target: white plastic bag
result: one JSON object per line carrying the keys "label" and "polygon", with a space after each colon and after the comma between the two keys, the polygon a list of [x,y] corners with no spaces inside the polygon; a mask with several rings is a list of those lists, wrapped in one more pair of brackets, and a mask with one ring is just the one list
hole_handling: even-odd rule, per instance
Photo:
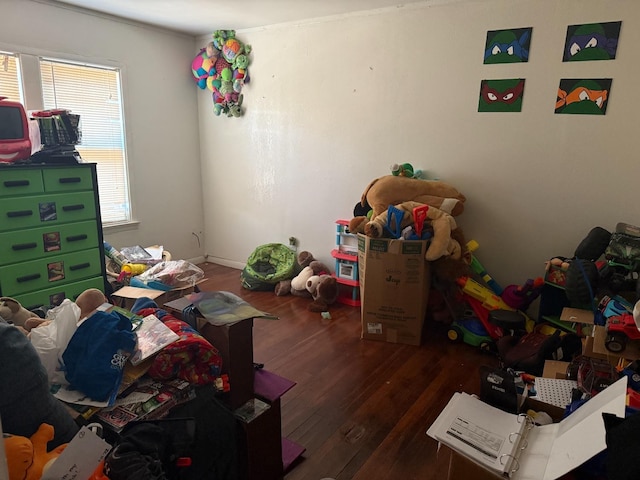
{"label": "white plastic bag", "polygon": [[[141,274],[133,278],[152,288],[156,288],[164,286],[167,288],[158,288],[164,290],[193,286],[199,281],[204,278],[204,271],[197,266],[185,260],[174,260],[158,263]],[[131,285],[136,286],[132,280]]]}
{"label": "white plastic bag", "polygon": [[45,368],[51,385],[68,385],[63,369],[62,355],[76,330],[80,315],[80,308],[71,300],[65,299],[60,305],[49,310],[46,315],[46,319],[51,320],[49,324],[33,328],[30,333],[30,340],[38,353]]}

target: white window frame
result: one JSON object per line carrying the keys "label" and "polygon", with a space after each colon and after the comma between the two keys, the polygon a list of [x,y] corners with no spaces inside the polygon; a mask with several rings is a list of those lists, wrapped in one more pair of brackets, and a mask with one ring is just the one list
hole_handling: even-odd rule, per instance
{"label": "white window frame", "polygon": [[[134,220],[132,200],[131,195],[128,162],[128,144],[126,126],[125,90],[123,84],[124,70],[122,66],[107,61],[79,59],[72,56],[47,52],[28,51],[18,48],[5,48],[0,44],[0,52],[5,52],[16,56],[18,60],[19,80],[21,80],[21,92],[25,109],[29,112],[44,109],[40,67],[40,60],[91,67],[111,69],[119,73],[120,114],[122,121],[123,174],[126,217],[121,220],[110,222],[103,221],[103,229],[108,230],[135,225],[139,222]],[[100,165],[97,161],[99,183],[110,182],[108,178],[100,177]]]}

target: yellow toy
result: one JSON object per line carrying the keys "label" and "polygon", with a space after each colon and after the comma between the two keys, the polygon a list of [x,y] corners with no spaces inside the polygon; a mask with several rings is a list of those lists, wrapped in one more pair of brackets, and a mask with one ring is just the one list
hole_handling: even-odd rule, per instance
{"label": "yellow toy", "polygon": [[21,436],[9,435],[4,438],[5,450],[9,476],[9,480],[35,480],[40,479],[43,473],[49,465],[55,461],[68,444],[63,444],[48,452],[47,451],[47,443],[54,438],[54,429],[50,424],[43,423],[35,433],[29,438]]}

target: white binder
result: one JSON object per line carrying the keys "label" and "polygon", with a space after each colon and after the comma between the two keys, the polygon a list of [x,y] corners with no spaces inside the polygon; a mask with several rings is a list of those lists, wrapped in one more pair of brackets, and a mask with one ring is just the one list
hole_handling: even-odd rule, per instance
{"label": "white binder", "polygon": [[626,402],[627,377],[623,377],[592,398],[562,421],[551,425],[537,426],[525,415],[516,415],[508,413],[484,403],[476,397],[465,393],[455,393],[445,408],[427,431],[428,435],[494,473],[517,480],[554,480],[574,469],[606,448],[605,429],[602,413],[610,413],[624,418]]}

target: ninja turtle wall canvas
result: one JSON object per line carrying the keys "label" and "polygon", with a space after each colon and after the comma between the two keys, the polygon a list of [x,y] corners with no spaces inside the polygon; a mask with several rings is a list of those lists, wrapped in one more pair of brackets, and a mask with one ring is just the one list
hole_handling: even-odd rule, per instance
{"label": "ninja turtle wall canvas", "polygon": [[520,112],[522,107],[522,101],[524,90],[525,79],[498,79],[496,80],[482,80],[481,83],[478,112]]}
{"label": "ninja turtle wall canvas", "polygon": [[621,20],[616,22],[596,23],[588,24],[572,25],[567,28],[567,33],[563,57],[563,62],[574,61],[615,60],[621,26]]}
{"label": "ninja turtle wall canvas", "polygon": [[560,114],[574,114],[605,115],[610,96],[612,79],[608,79],[562,79],[559,86],[556,103],[555,113]]}
{"label": "ninja turtle wall canvas", "polygon": [[486,40],[484,56],[484,64],[513,63],[528,62],[529,54],[529,49],[532,32],[532,27],[522,28],[503,30],[488,31]]}

